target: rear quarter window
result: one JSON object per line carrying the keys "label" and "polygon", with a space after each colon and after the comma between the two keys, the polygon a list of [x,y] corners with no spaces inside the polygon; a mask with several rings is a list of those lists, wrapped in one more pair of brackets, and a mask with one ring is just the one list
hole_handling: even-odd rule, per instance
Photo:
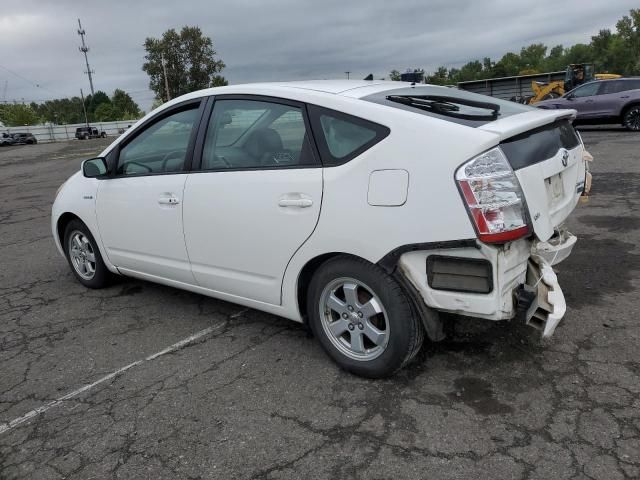
{"label": "rear quarter window", "polygon": [[312,129],[317,142],[324,166],[333,166],[345,163],[355,158],[385,138],[391,132],[388,128],[373,122],[337,111],[315,106],[309,106],[309,110]]}

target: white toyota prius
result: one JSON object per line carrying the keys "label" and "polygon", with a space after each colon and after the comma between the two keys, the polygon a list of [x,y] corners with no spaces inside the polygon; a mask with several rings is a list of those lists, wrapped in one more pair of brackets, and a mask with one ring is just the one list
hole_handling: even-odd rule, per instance
{"label": "white toyota prius", "polygon": [[52,208],[52,230],[55,241],[77,279],[88,288],[105,287],[113,275],[125,275],[177,287],[308,323],[327,353],[344,369],[370,378],[392,375],[416,355],[425,336],[434,342],[443,338],[442,311],[488,320],[516,319],[540,330],[543,337],[551,336],[567,308],[553,266],[568,256],[577,239],[562,227],[588,183],[587,154],[571,123],[574,110],[543,110],[449,88],[396,82],[354,81],[319,81],[228,86],[199,91],[174,99],[147,115],[60,187]]}

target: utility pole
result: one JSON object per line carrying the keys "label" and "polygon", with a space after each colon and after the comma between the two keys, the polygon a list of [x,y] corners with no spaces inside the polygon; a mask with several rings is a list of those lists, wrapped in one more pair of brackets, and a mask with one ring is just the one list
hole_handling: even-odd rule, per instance
{"label": "utility pole", "polygon": [[80,19],[78,17],[78,25],[79,27],[77,33],[81,36],[82,46],[79,47],[79,51],[81,51],[84,55],[87,69],[85,73],[88,75],[90,85],[91,95],[94,96],[94,89],[92,77],[92,74],[95,73],[90,67],[89,65],[87,53],[89,49],[86,45],[84,40],[85,32],[81,25]]}
{"label": "utility pole", "polygon": [[170,96],[168,80],[166,68],[166,63],[163,52],[162,54],[161,52],[161,62],[163,70],[164,80],[167,99],[167,101],[171,100],[171,96]]}
{"label": "utility pole", "polygon": [[8,80],[5,80],[3,92],[3,100],[2,98],[3,103],[6,103],[6,95],[8,84]]}
{"label": "utility pole", "polygon": [[346,71],[345,73],[347,77],[347,79],[350,79],[350,71]]}
{"label": "utility pole", "polygon": [[85,103],[85,101],[82,89],[80,89],[81,97],[83,108],[85,119],[86,126],[89,127],[89,125],[87,113]]}

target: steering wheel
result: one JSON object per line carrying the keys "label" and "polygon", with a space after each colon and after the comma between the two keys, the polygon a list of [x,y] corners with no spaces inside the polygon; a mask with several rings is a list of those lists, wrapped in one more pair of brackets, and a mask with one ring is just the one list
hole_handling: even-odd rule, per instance
{"label": "steering wheel", "polygon": [[147,172],[152,172],[153,170],[149,166],[138,162],[133,161],[129,161],[124,164],[125,169],[125,174],[127,173],[126,171],[128,166],[131,165],[136,165],[143,168],[147,170]]}
{"label": "steering wheel", "polygon": [[184,153],[180,150],[176,150],[168,152],[164,157],[163,156],[161,167],[161,171],[166,171],[166,167],[168,162],[172,157],[175,154],[184,155]]}

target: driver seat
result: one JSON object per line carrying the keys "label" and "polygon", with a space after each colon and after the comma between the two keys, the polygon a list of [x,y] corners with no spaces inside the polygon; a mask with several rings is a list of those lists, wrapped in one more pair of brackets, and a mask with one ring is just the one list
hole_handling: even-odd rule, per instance
{"label": "driver seat", "polygon": [[263,165],[269,158],[269,156],[277,152],[283,152],[284,149],[282,140],[278,132],[270,128],[259,128],[250,133],[244,145],[244,149],[258,165]]}

